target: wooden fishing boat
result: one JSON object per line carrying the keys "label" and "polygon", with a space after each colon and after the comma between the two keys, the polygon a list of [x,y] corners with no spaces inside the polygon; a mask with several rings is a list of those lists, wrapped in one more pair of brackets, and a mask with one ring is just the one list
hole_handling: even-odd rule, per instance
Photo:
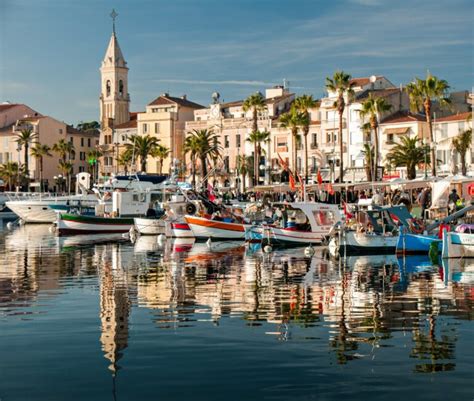
{"label": "wooden fishing boat", "polygon": [[57,223],[57,231],[59,235],[83,234],[106,233],[124,233],[129,232],[134,223],[133,217],[102,217],[62,213],[58,214]]}
{"label": "wooden fishing boat", "polygon": [[189,226],[194,236],[198,240],[202,240],[210,238],[216,238],[220,240],[245,240],[245,229],[250,228],[251,224],[246,224],[233,221],[221,220],[214,220],[209,218],[187,215],[184,218],[186,222]]}
{"label": "wooden fishing boat", "polygon": [[444,231],[443,235],[442,252],[442,259],[451,258],[474,258],[474,224],[462,224],[456,228],[456,232],[450,232]]}

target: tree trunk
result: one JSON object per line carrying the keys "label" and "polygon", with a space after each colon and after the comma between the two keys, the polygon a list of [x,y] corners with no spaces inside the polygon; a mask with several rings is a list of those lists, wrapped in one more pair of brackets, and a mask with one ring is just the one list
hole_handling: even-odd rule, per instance
{"label": "tree trunk", "polygon": [[430,137],[431,164],[432,176],[436,176],[436,157],[434,145],[433,127],[432,123],[431,110],[431,101],[428,97],[424,102],[424,107],[426,116],[426,120],[428,124]]}
{"label": "tree trunk", "polygon": [[253,132],[259,131],[258,130],[258,116],[256,107],[254,107],[253,110]]}
{"label": "tree trunk", "polygon": [[191,155],[192,169],[192,184],[194,191],[196,188],[196,162],[194,154],[192,157]]}
{"label": "tree trunk", "polygon": [[378,128],[376,124],[374,124],[374,137],[375,135],[374,142],[375,147],[374,154],[374,159],[372,163],[374,166],[374,175],[373,179],[374,181],[378,181],[378,175],[379,155],[379,145]]}
{"label": "tree trunk", "polygon": [[38,161],[39,161],[39,170],[40,188],[40,192],[43,192],[43,159],[41,156]]}
{"label": "tree trunk", "polygon": [[461,165],[461,171],[463,176],[466,176],[467,174],[466,157],[466,153],[465,151],[460,153]]}
{"label": "tree trunk", "polygon": [[294,178],[296,178],[297,172],[297,130],[293,130],[292,135],[293,140],[292,153],[292,164],[294,176]]}
{"label": "tree trunk", "polygon": [[242,174],[242,191],[244,194],[246,189],[245,186],[245,182],[246,174]]}
{"label": "tree trunk", "polygon": [[146,157],[141,156],[140,159],[141,169],[143,173],[146,173],[147,160]]}
{"label": "tree trunk", "polygon": [[200,157],[201,164],[202,178],[202,183],[205,191],[206,190],[207,190],[208,183],[207,172],[206,158],[205,155]]}
{"label": "tree trunk", "polygon": [[340,156],[339,177],[339,181],[340,183],[344,182],[343,176],[344,172],[343,165],[343,137],[342,133],[343,127],[343,109],[339,111],[339,136],[340,152]]}
{"label": "tree trunk", "polygon": [[257,143],[254,143],[254,186],[258,185],[258,164],[257,147]]}
{"label": "tree trunk", "polygon": [[308,154],[307,137],[309,133],[309,127],[305,127],[304,134],[304,152],[305,172],[305,181],[304,179],[305,184],[308,184]]}

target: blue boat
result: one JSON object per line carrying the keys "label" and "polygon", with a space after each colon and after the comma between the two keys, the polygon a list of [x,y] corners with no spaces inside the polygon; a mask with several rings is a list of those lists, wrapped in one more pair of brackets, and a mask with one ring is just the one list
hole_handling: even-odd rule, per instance
{"label": "blue boat", "polygon": [[402,232],[405,230],[401,230],[397,245],[397,254],[427,254],[429,253],[433,243],[437,243],[438,247],[438,251],[441,252],[442,248],[442,240],[437,237],[438,236],[411,233],[407,232]]}

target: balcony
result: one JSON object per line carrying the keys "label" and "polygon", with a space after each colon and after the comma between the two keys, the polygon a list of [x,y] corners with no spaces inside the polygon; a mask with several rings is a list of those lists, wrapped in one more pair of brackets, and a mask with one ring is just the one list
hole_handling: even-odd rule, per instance
{"label": "balcony", "polygon": [[37,125],[33,125],[29,123],[18,123],[20,124],[15,124],[13,127],[13,131],[16,132],[20,132],[24,130],[28,130],[31,129],[33,133],[34,133],[38,134],[39,132],[38,126]]}
{"label": "balcony", "polygon": [[318,149],[318,143],[311,143],[310,145],[310,149]]}

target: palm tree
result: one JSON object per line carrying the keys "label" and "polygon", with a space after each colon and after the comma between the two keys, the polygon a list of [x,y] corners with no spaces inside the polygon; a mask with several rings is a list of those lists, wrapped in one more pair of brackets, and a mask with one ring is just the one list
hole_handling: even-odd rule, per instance
{"label": "palm tree", "polygon": [[[243,111],[246,112],[250,110],[252,111],[252,132],[258,131],[258,113],[263,111],[267,108],[264,96],[259,92],[254,93],[256,94],[251,95],[244,101],[243,106]],[[256,163],[258,158],[254,156],[254,171],[258,171],[258,166]],[[254,185],[258,185],[258,176],[256,173],[254,176]],[[254,143],[254,155],[256,155],[257,149],[256,143]]]}
{"label": "palm tree", "polygon": [[27,178],[29,175],[29,145],[33,142],[38,138],[38,134],[34,133],[32,128],[26,128],[16,135],[17,138],[16,141],[20,148],[24,148],[24,160]]}
{"label": "palm tree", "polygon": [[49,146],[45,144],[43,145],[39,143],[36,143],[34,147],[31,150],[31,155],[36,159],[39,166],[39,170],[40,190],[42,193],[43,189],[43,159],[45,156],[50,157],[53,155],[50,153],[50,149],[51,150]]}
{"label": "palm tree", "polygon": [[208,177],[207,176],[207,165],[208,159],[212,160],[215,158],[220,156],[220,144],[219,139],[212,129],[208,129],[196,130],[196,129],[190,132],[190,136],[194,136],[196,138],[192,140],[197,142],[195,143],[196,149],[196,157],[200,159],[201,167],[201,173],[202,187],[207,188]]}
{"label": "palm tree", "polygon": [[0,178],[5,181],[7,182],[8,189],[12,191],[13,184],[15,180],[19,180],[19,174],[18,163],[14,162],[7,162],[5,163],[0,165]]}
{"label": "palm tree", "polygon": [[289,112],[282,114],[279,119],[282,127],[290,130],[293,138],[292,159],[292,167],[296,176],[297,170],[296,162],[297,156],[297,144],[299,141],[298,129],[306,123],[307,118],[303,113],[292,107]]}
{"label": "palm tree", "polygon": [[124,171],[125,175],[128,175],[128,167],[131,163],[133,158],[133,154],[131,150],[127,149],[121,153],[120,154],[117,160],[118,165],[124,167]]}
{"label": "palm tree", "polygon": [[424,111],[428,125],[430,137],[431,159],[433,162],[431,166],[433,176],[436,176],[435,149],[433,145],[434,143],[432,120],[432,105],[433,101],[438,101],[441,107],[449,104],[448,93],[449,86],[446,80],[439,79],[428,72],[426,79],[415,78],[415,81],[407,85],[407,89],[410,100],[410,107],[412,111],[417,112]]}
{"label": "palm tree", "polygon": [[[253,144],[255,149],[254,154],[256,159],[255,164],[256,166],[260,166],[260,161],[262,150],[261,144],[270,142],[270,132],[266,131],[257,131],[252,131],[246,141]],[[258,184],[259,169],[253,171],[257,177],[256,182]]]}
{"label": "palm tree", "polygon": [[66,160],[71,160],[71,156],[75,154],[75,151],[73,143],[64,139],[60,139],[58,142],[53,145],[52,150],[59,155],[60,159],[64,162],[68,161]]}
{"label": "palm tree", "polygon": [[304,124],[302,127],[303,131],[304,144],[305,176],[305,183],[308,183],[308,154],[307,137],[309,133],[309,129],[311,121],[309,111],[312,108],[316,107],[317,101],[313,99],[312,95],[308,95],[304,94],[296,98],[293,106],[305,115]]}
{"label": "palm tree", "polygon": [[66,180],[67,184],[67,191],[70,192],[70,176],[73,170],[73,163],[69,161],[60,160],[58,166],[59,169],[63,175],[64,176],[68,178]]}
{"label": "palm tree", "polygon": [[77,129],[81,131],[88,131],[99,130],[100,128],[100,124],[96,121],[85,122],[81,121],[77,126]]}
{"label": "palm tree", "polygon": [[461,163],[461,169],[462,175],[467,176],[466,155],[467,151],[472,148],[472,127],[458,134],[452,141],[452,145],[457,153],[460,155]]}
{"label": "palm tree", "polygon": [[351,99],[354,93],[353,88],[354,84],[351,79],[351,75],[347,74],[343,71],[336,71],[332,78],[328,77],[326,79],[326,88],[330,91],[337,93],[337,99],[334,103],[334,107],[336,108],[339,115],[339,133],[340,155],[340,171],[339,176],[340,182],[344,182],[343,177],[344,172],[343,163],[343,115],[346,104],[345,96],[349,100]]}
{"label": "palm tree", "polygon": [[374,147],[375,145],[374,152],[375,175],[374,180],[377,180],[377,169],[379,162],[379,147],[378,124],[378,119],[381,114],[390,110],[392,107],[386,100],[385,98],[379,97],[374,97],[370,93],[368,99],[362,103],[361,111],[359,109],[360,116],[364,119],[368,116],[371,130],[374,132]]}
{"label": "palm tree", "polygon": [[87,155],[87,162],[90,167],[91,167],[92,171],[93,180],[97,180],[98,176],[97,178],[98,169],[97,167],[99,162],[99,158],[103,156],[103,152],[101,150],[97,149],[92,149],[94,150],[89,151]]}
{"label": "palm tree", "polygon": [[162,169],[164,161],[169,155],[170,153],[170,149],[165,146],[161,145],[158,145],[152,153],[152,157],[158,158],[159,162],[159,174],[162,174]]}
{"label": "palm tree", "polygon": [[245,179],[247,175],[250,171],[251,170],[253,161],[251,156],[241,155],[240,154],[237,158],[237,173],[241,176],[242,180],[242,192],[245,192]]}
{"label": "palm tree", "polygon": [[146,172],[147,162],[147,158],[153,154],[158,145],[159,139],[155,137],[148,135],[143,136],[137,135],[131,135],[129,139],[130,143],[125,144],[126,148],[130,150],[140,157],[140,167],[142,172]]}
{"label": "palm tree", "polygon": [[199,150],[199,146],[198,139],[195,135],[190,135],[185,138],[183,149],[184,154],[190,153],[192,176],[192,185],[195,190],[196,184],[196,156]]}
{"label": "palm tree", "polygon": [[423,146],[420,146],[420,139],[416,137],[412,138],[408,136],[401,136],[400,139],[401,143],[395,145],[387,155],[387,159],[390,164],[395,167],[406,167],[407,171],[407,179],[416,179],[416,166],[421,163],[424,163],[425,159],[425,151]]}
{"label": "palm tree", "polygon": [[370,183],[373,179],[374,165],[375,154],[374,156],[374,147],[371,145],[366,143],[363,147],[362,153],[363,153],[365,157],[364,164],[367,179]]}

